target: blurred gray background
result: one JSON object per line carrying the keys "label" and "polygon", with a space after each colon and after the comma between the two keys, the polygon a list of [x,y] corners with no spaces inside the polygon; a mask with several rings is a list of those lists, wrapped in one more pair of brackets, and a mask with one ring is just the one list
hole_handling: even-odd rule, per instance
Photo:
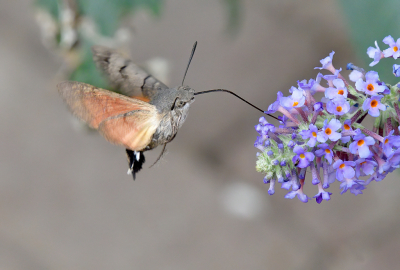
{"label": "blurred gray background", "polygon": [[[256,149],[252,146],[257,135],[254,128],[261,114],[232,96],[221,93],[198,96],[190,111],[188,119],[173,142],[168,145],[168,153],[155,167],[147,169],[158,156],[160,148],[146,154],[147,162],[135,181],[126,175],[127,167],[124,149],[111,145],[97,134],[81,132],[75,128],[72,119],[56,90],[61,62],[42,46],[31,1],[0,2],[0,269],[288,269],[396,269],[399,263],[400,233],[398,172],[379,183],[372,182],[362,195],[341,194],[337,182],[328,191],[333,192],[332,199],[319,205],[313,200],[306,204],[284,198],[286,191],[277,186],[275,195],[269,196],[261,174],[255,171]],[[357,62],[339,4],[334,0],[270,1],[243,1],[243,21],[236,37],[225,33],[226,21],[223,6],[216,1],[167,0],[160,19],[154,19],[144,12],[133,17],[134,30],[130,51],[133,60],[142,62],[156,56],[170,60],[170,86],[180,85],[193,41],[198,40],[198,47],[185,82],[198,91],[215,88],[228,88],[264,109],[276,98],[276,91],[285,92],[298,80],[315,78],[320,60],[335,49],[334,66],[344,67],[347,62]],[[308,195],[313,197],[318,190],[309,183],[305,188]]]}

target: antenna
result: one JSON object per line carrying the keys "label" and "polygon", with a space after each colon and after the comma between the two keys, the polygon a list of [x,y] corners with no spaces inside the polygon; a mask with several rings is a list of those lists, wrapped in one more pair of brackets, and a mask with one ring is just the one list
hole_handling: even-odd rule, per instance
{"label": "antenna", "polygon": [[[263,113],[265,113],[265,111],[259,108],[254,105],[236,94],[231,91],[224,89],[211,89],[213,90],[208,90],[199,92],[195,92],[194,95],[196,95],[213,92],[224,92],[229,93],[240,99],[249,105],[258,110],[262,112]],[[265,114],[267,115],[279,121],[281,121],[278,118],[269,114]]]}
{"label": "antenna", "polygon": [[197,46],[197,41],[196,41],[193,46],[189,60],[188,64],[186,68],[186,69],[182,82],[182,87],[189,67],[195,51]]}

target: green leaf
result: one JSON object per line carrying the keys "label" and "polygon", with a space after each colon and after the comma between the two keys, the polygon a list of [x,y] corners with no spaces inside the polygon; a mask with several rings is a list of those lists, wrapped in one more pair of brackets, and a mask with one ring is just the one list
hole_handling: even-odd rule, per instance
{"label": "green leaf", "polygon": [[378,1],[374,0],[351,0],[353,1],[340,0],[340,2],[348,23],[354,47],[358,57],[363,60],[363,63],[355,64],[365,68],[365,70],[374,70],[378,72],[380,76],[380,79],[390,84],[394,84],[396,80],[392,73],[392,67],[395,59],[382,59],[375,67],[367,67],[371,60],[366,53],[368,47],[375,47],[374,43],[377,39],[379,47],[383,50],[387,48],[388,46],[382,43],[383,38],[391,34],[395,40],[400,37],[400,18],[399,14],[400,10],[400,1],[396,0],[382,0]]}

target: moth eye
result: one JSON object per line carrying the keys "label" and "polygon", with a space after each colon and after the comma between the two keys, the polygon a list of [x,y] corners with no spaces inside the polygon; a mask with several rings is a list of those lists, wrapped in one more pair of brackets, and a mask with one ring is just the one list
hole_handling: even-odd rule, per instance
{"label": "moth eye", "polygon": [[185,102],[180,100],[179,102],[178,100],[176,106],[179,107],[179,108],[184,106],[185,104]]}

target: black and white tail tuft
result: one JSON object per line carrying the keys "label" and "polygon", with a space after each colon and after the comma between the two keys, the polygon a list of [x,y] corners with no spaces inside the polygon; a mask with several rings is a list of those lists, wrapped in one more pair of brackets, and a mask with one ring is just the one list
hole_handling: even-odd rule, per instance
{"label": "black and white tail tuft", "polygon": [[135,180],[136,173],[142,169],[142,165],[143,165],[145,161],[145,157],[144,156],[143,151],[134,151],[127,149],[126,148],[127,159],[128,157],[129,168],[127,173],[130,174],[132,174],[133,180]]}

